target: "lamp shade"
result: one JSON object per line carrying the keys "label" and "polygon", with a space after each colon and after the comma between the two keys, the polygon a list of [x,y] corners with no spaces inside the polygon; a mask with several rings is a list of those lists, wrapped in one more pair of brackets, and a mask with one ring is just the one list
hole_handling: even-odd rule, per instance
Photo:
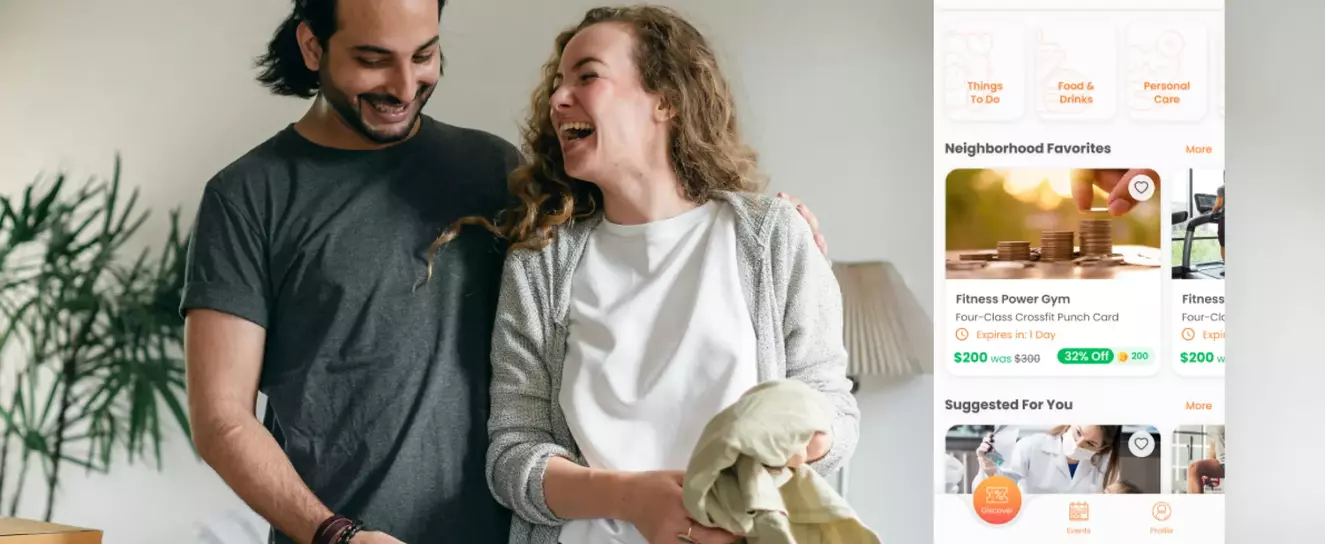
{"label": "lamp shade", "polygon": [[931,373],[933,368],[932,320],[924,311],[894,266],[888,262],[835,262],[832,268],[841,288],[844,308],[844,342],[849,355],[848,376],[867,376],[901,377]]}

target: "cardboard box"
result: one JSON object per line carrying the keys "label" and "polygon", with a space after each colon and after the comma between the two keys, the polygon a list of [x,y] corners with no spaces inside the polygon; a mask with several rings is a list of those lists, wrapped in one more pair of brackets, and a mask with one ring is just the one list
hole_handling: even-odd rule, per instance
{"label": "cardboard box", "polygon": [[0,518],[0,544],[102,544],[102,531],[15,518]]}

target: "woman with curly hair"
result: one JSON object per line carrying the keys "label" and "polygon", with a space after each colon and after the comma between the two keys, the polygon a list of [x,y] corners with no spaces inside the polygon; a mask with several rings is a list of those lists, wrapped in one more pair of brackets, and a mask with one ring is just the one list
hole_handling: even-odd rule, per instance
{"label": "woman with curly hair", "polygon": [[787,462],[829,474],[854,452],[859,414],[845,371],[841,295],[830,266],[796,208],[782,199],[756,194],[761,183],[754,152],[741,141],[731,93],[706,38],[674,12],[656,7],[591,9],[580,24],[558,36],[553,57],[545,66],[523,139],[529,163],[512,174],[511,188],[518,201],[494,223],[473,219],[510,241],[493,340],[488,482],[498,501],[514,511],[512,543],[579,544],[690,542],[718,544],[736,541],[732,534],[694,524],[682,504],[682,474],[707,422],[757,383],[781,379],[800,379],[830,398],[837,411],[830,433],[820,433]]}

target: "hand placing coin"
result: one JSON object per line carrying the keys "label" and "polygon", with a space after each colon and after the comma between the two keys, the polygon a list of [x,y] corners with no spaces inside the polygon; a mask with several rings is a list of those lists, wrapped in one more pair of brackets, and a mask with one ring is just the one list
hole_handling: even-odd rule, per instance
{"label": "hand placing coin", "polygon": [[[1091,210],[1094,199],[1094,188],[1098,187],[1108,194],[1106,203],[1109,214],[1115,217],[1123,216],[1132,210],[1139,200],[1137,195],[1146,195],[1145,199],[1160,189],[1160,176],[1152,169],[1094,169],[1081,176],[1073,178],[1072,185],[1073,197],[1079,211],[1083,212]],[[1138,187],[1145,186],[1144,191],[1132,186],[1136,182]]]}

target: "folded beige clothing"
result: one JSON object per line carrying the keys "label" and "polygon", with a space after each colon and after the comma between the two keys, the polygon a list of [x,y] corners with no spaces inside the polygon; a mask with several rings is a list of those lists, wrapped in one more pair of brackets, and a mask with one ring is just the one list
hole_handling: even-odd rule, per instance
{"label": "folded beige clothing", "polygon": [[689,514],[700,524],[747,536],[749,544],[880,544],[878,536],[862,524],[849,504],[812,467],[782,468],[795,453],[802,451],[816,432],[831,432],[835,409],[825,396],[796,379],[764,382],[748,390],[737,402],[714,417],[704,429],[687,469],[683,486],[684,502]]}

